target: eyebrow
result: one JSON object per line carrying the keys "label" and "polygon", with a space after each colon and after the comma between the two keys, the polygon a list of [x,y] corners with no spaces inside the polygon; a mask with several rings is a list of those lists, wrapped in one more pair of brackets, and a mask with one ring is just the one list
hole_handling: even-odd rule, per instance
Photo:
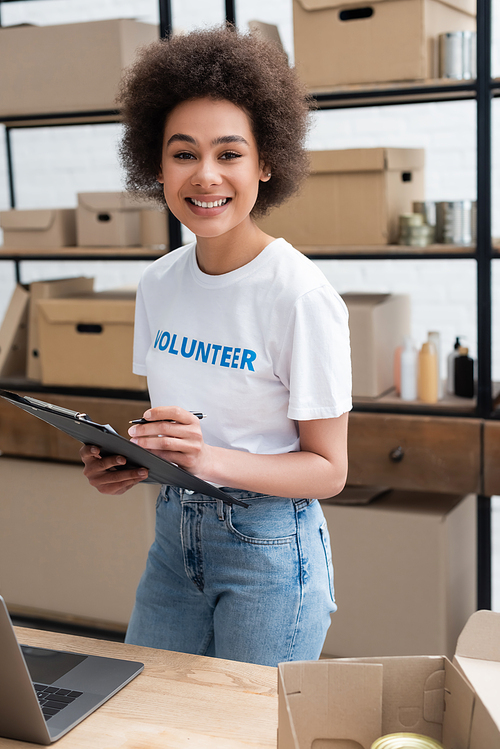
{"label": "eyebrow", "polygon": [[[214,139],[211,144],[213,146],[235,143],[241,143],[247,145],[249,145],[247,141],[243,136],[237,135],[226,135]],[[167,143],[167,147],[176,142],[186,142],[197,146],[197,141],[192,136],[181,133],[176,133],[170,137]]]}

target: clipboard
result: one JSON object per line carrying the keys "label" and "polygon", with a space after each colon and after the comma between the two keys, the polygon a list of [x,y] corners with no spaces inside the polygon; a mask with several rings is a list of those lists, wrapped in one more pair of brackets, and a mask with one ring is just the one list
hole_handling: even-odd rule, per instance
{"label": "clipboard", "polygon": [[248,508],[247,504],[233,497],[226,492],[195,476],[176,465],[131,442],[119,434],[109,425],[103,425],[92,421],[87,415],[30,397],[21,395],[0,389],[0,396],[24,411],[44,421],[86,445],[95,445],[100,447],[102,456],[122,455],[128,461],[123,465],[117,466],[116,471],[143,467],[149,470],[148,478],[143,483],[168,484],[204,494],[223,501],[228,504],[237,504]]}

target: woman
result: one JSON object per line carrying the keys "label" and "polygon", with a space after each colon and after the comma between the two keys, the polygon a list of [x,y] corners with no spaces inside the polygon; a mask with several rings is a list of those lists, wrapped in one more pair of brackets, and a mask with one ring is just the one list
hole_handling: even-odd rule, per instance
{"label": "woman", "polygon": [[[157,504],[156,536],[138,592],[126,639],[131,643],[271,665],[288,660],[317,659],[335,606],[328,530],[317,498],[333,496],[343,488],[347,471],[347,418],[351,407],[349,341],[346,307],[318,268],[284,240],[267,236],[253,220],[292,195],[308,171],[304,144],[311,104],[281,50],[260,38],[226,28],[193,32],[147,46],[123,80],[120,99],[126,129],[120,150],[132,192],[164,202],[197,240],[159,259],[145,270],[137,293],[133,372],[147,376],[152,407],[143,416],[154,424],[134,425],[129,432],[133,441],[248,503],[247,509],[169,486],[162,487]],[[147,477],[147,470],[113,471],[123,460],[120,456],[101,459],[98,448],[83,447],[82,456],[90,483],[103,493],[120,494]],[[207,414],[201,422],[191,410]]]}

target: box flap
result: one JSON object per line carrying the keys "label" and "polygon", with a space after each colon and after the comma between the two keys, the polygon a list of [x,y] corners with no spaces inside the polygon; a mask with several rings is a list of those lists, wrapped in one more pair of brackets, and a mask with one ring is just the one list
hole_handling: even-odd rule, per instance
{"label": "box flap", "polygon": [[48,230],[52,225],[56,216],[56,209],[38,209],[36,210],[13,210],[0,212],[0,226],[7,231],[26,230],[41,231]]}
{"label": "box flap", "polygon": [[390,171],[408,171],[412,169],[424,169],[425,165],[425,149],[417,148],[385,148],[385,168]]}
{"label": "box flap", "polygon": [[337,662],[350,663],[379,664],[383,667],[382,734],[407,731],[427,735],[436,739],[440,739],[444,714],[443,710],[444,706],[443,700],[445,683],[445,670],[446,658],[439,656],[388,656],[384,657],[374,657],[341,659]]}
{"label": "box flap", "polygon": [[105,325],[114,324],[134,324],[135,310],[135,299],[123,298],[87,297],[83,296],[64,299],[41,299],[36,302],[39,314],[51,324],[64,324],[68,325],[90,323]]}
{"label": "box flap", "polygon": [[356,306],[369,307],[373,307],[385,303],[392,295],[388,293],[378,293],[346,292],[341,295],[348,308]]}
{"label": "box flap", "polygon": [[279,46],[283,51],[283,46],[278,27],[274,24],[267,23],[257,20],[249,20],[248,23],[249,30],[253,33],[261,34],[266,40],[271,41],[279,45]]}
{"label": "box flap", "polygon": [[[323,10],[348,5],[342,0],[296,0],[302,6],[304,10],[309,11]],[[369,0],[371,1],[365,5],[369,5],[373,2],[381,2],[384,0]]]}
{"label": "box flap", "polygon": [[497,725],[500,729],[500,613],[488,611],[478,611],[471,616],[458,639],[454,660],[455,664],[470,682]]}
{"label": "box flap", "polygon": [[[338,661],[323,660],[316,662],[290,662],[279,664],[280,721],[278,743],[278,749],[288,749],[315,745],[344,746],[347,738],[351,741],[348,745],[359,749],[369,749],[374,740],[382,734],[382,692],[383,668],[380,664],[349,663]],[[363,720],[358,719],[359,714],[363,714]]]}
{"label": "box flap", "polygon": [[93,292],[94,280],[92,277],[78,276],[80,277],[73,277],[31,282],[29,288],[32,300],[37,300],[41,298],[58,298],[76,295],[87,294]]}
{"label": "box flap", "polygon": [[370,148],[368,149],[350,149],[319,151],[313,151],[309,152],[311,168],[312,173],[351,172],[382,171],[384,168],[384,148]]}
{"label": "box flap", "polygon": [[140,210],[146,207],[151,207],[150,203],[146,205],[143,201],[135,199],[125,192],[93,192],[89,193],[78,193],[78,206],[94,212]]}
{"label": "box flap", "polygon": [[309,151],[311,170],[312,174],[327,173],[365,172],[393,170],[401,171],[416,169],[423,169],[425,161],[425,149],[390,148],[379,147],[378,148],[346,149],[319,151]]}
{"label": "box flap", "polygon": [[494,661],[500,662],[500,614],[485,610],[481,610],[474,613],[469,619],[463,629],[458,639],[456,650],[456,657],[462,657]]}
{"label": "box flap", "polygon": [[27,320],[29,304],[29,289],[18,283],[11,297],[4,319],[0,323],[0,374],[4,376],[21,375],[25,374],[25,370],[27,330]]}

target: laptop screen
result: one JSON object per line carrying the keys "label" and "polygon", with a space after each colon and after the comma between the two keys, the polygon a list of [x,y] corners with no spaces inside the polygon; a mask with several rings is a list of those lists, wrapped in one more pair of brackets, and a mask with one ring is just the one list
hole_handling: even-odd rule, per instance
{"label": "laptop screen", "polygon": [[87,656],[21,645],[22,650],[32,681],[36,683],[51,684],[85,660]]}

